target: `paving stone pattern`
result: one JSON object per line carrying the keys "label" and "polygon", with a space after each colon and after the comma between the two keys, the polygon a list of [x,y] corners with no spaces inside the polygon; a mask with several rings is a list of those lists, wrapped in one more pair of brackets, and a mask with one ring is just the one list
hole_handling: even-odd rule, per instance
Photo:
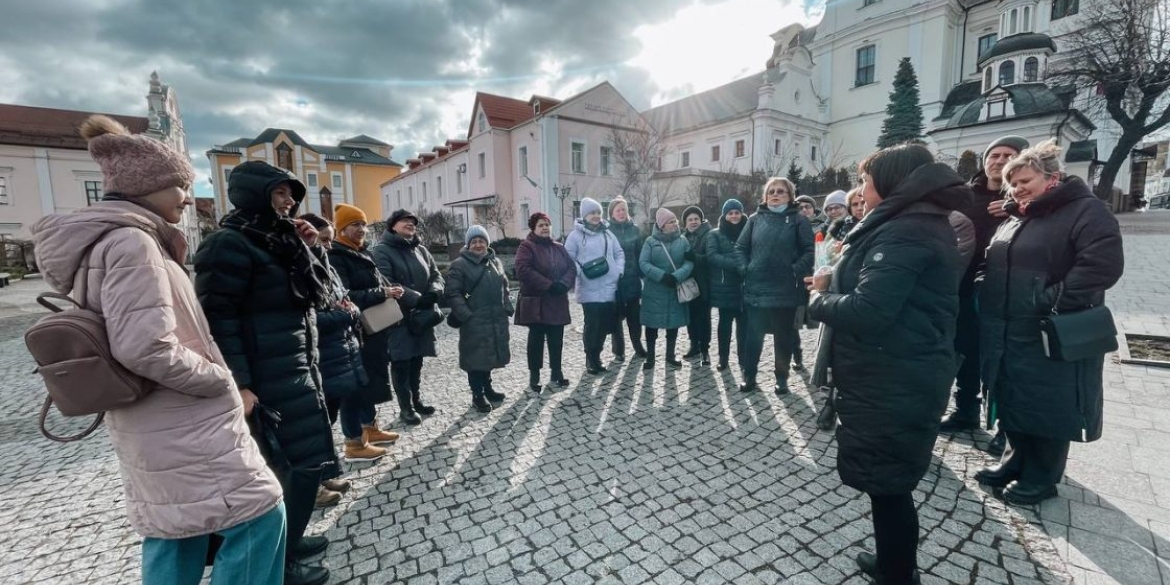
{"label": "paving stone pattern", "polygon": [[[794,373],[791,396],[777,397],[769,391],[771,376],[760,376],[765,392],[746,395],[737,390],[738,374],[690,365],[643,373],[640,360],[610,364],[610,374],[586,376],[578,324],[566,335],[566,371],[574,384],[537,395],[525,390],[524,329],[513,328],[513,365],[495,374],[496,387],[509,395],[501,407],[487,416],[472,411],[464,373],[458,370],[454,331],[443,328],[440,358],[426,362],[423,393],[440,411],[417,427],[401,429],[393,405],[381,406],[381,419],[404,436],[383,461],[349,468],[355,485],[339,506],[316,514],[309,533],[326,535],[333,543],[320,561],[333,571],[332,583],[656,583],[722,583],[865,584],[852,556],[873,546],[867,499],[837,479],[833,435],[816,429],[815,417],[824,397]],[[1127,426],[1107,405],[1107,438],[1115,428],[1131,428],[1136,447],[1122,445],[1134,466],[1146,466],[1145,483],[1133,489],[1131,478],[1111,472],[1116,492],[1138,498],[1158,520],[1137,521],[1084,483],[1106,482],[1072,464],[1060,498],[1037,508],[1009,508],[969,478],[992,459],[976,448],[989,440],[984,432],[939,438],[930,470],[916,492],[923,537],[918,558],[925,584],[1162,583],[1170,524],[1170,480],[1162,481],[1170,453],[1137,447],[1160,438]],[[20,336],[33,317],[27,301],[44,283],[26,281],[11,288],[22,300],[0,299],[0,485],[5,486],[6,503],[0,510],[0,583],[128,583],[140,580],[140,540],[125,522],[117,464],[103,431],[81,443],[57,446],[37,435],[34,416],[43,395]],[[1143,371],[1135,384],[1153,400],[1167,389]],[[805,361],[810,364],[816,333],[803,333]],[[1131,421],[1146,420],[1136,408]]]}

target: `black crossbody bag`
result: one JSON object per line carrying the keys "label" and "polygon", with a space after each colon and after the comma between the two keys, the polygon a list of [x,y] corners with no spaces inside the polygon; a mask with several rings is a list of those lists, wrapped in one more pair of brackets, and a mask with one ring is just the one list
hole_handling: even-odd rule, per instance
{"label": "black crossbody bag", "polygon": [[1045,356],[1052,360],[1068,362],[1091,358],[1097,358],[1118,349],[1117,330],[1111,313],[1105,305],[1099,305],[1071,312],[1057,313],[1057,308],[1065,286],[1061,282],[1053,305],[1052,314],[1042,318],[1039,325]]}

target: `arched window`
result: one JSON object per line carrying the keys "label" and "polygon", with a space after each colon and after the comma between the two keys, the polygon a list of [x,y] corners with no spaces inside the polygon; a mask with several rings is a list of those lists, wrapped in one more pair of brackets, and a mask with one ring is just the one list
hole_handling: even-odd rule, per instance
{"label": "arched window", "polygon": [[1021,28],[1021,32],[1029,32],[1032,30],[1031,23],[1031,14],[1032,8],[1027,6],[1023,8],[1023,18]]}
{"label": "arched window", "polygon": [[984,86],[983,91],[985,92],[991,90],[992,84],[993,68],[989,66],[985,68],[984,73]]}
{"label": "arched window", "polygon": [[999,67],[999,85],[1004,86],[1012,84],[1015,82],[1015,63],[1009,60],[1002,63]]}
{"label": "arched window", "polygon": [[1014,9],[1010,11],[1010,18],[1009,35],[1015,34],[1019,31],[1018,24],[1018,9]]}
{"label": "arched window", "polygon": [[1038,80],[1038,59],[1035,57],[1028,57],[1024,63],[1022,82],[1034,82]]}

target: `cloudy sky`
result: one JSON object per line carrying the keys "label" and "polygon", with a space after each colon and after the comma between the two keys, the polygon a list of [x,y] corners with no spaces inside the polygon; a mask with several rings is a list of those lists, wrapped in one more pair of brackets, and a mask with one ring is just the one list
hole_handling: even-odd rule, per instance
{"label": "cloudy sky", "polygon": [[279,2],[226,0],[42,0],[5,3],[4,34],[0,36],[0,102],[145,116],[149,73],[154,70],[177,91],[192,157],[201,174],[197,194],[208,195],[206,151],[213,145],[259,134],[266,127],[292,128],[311,143],[332,144],[347,136],[367,134],[394,145],[393,159],[402,162],[422,149],[465,134],[475,90],[526,99],[534,93],[563,99],[607,79],[640,110],[762,70],[772,50],[769,34],[793,22],[816,23],[826,0],[283,0]]}

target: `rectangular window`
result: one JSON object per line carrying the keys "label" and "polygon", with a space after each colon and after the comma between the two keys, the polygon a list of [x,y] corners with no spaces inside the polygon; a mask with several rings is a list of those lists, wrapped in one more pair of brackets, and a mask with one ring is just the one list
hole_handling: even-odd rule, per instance
{"label": "rectangular window", "polygon": [[480,153],[477,155],[478,171],[478,178],[486,178],[486,153]]}
{"label": "rectangular window", "polygon": [[585,144],[580,142],[571,142],[571,168],[572,172],[581,174],[585,173]]}
{"label": "rectangular window", "polygon": [[443,186],[442,177],[436,177],[436,186],[437,198],[442,201],[443,195]]}
{"label": "rectangular window", "polygon": [[1051,20],[1055,20],[1077,14],[1079,11],[1079,0],[1053,0],[1051,16]]}
{"label": "rectangular window", "polygon": [[711,162],[717,162],[720,160],[721,148],[719,145],[711,146]]}
{"label": "rectangular window", "polygon": [[314,188],[318,186],[318,177],[316,173],[308,173],[306,176],[306,181],[307,187],[312,187]]}
{"label": "rectangular window", "polygon": [[880,0],[863,0],[863,7],[867,7],[875,4]]}
{"label": "rectangular window", "polygon": [[342,189],[342,176],[338,173],[334,173],[332,176],[332,184],[334,190],[338,190]]}
{"label": "rectangular window", "polygon": [[528,203],[522,203],[520,206],[520,215],[518,219],[520,223],[518,227],[522,230],[527,228],[527,222],[530,215],[530,207]]}
{"label": "rectangular window", "polygon": [[464,173],[457,171],[456,176],[456,193],[461,194],[463,190],[463,182],[462,177]]}
{"label": "rectangular window", "polygon": [[9,205],[10,203],[8,190],[8,186],[7,177],[0,176],[0,205]]}
{"label": "rectangular window", "polygon": [[856,75],[855,86],[862,86],[875,83],[875,68],[876,46],[872,45],[867,46],[857,50],[856,65]]}
{"label": "rectangular window", "polygon": [[427,185],[425,181],[421,183],[421,197],[420,202],[427,202]]}
{"label": "rectangular window", "polygon": [[811,145],[813,146],[810,146],[810,159],[812,162],[816,162],[817,158],[817,148],[815,145]]}
{"label": "rectangular window", "polygon": [[610,176],[612,173],[611,167],[612,161],[612,148],[602,146],[599,150],[599,171],[602,176]]}
{"label": "rectangular window", "polygon": [[782,154],[782,143],[781,139],[774,139],[774,155],[778,155]]}
{"label": "rectangular window", "polygon": [[408,186],[407,193],[408,191],[408,205],[413,206],[414,201],[413,194],[413,188],[412,186]]}
{"label": "rectangular window", "polygon": [[995,33],[990,34],[979,37],[978,42],[977,57],[981,56],[993,47],[997,40],[997,34]]}
{"label": "rectangular window", "polygon": [[518,152],[519,170],[521,177],[527,177],[529,173],[528,158],[528,150],[526,146],[521,146]]}
{"label": "rectangular window", "polygon": [[102,185],[102,181],[84,181],[84,187],[88,206],[100,201],[103,195]]}
{"label": "rectangular window", "polygon": [[230,168],[225,168],[223,172],[224,176],[224,181],[225,189],[226,191],[226,186],[229,182],[232,169],[232,168],[228,167]]}
{"label": "rectangular window", "polygon": [[741,158],[745,156],[745,140],[740,140],[736,141],[734,145],[736,158]]}
{"label": "rectangular window", "polygon": [[399,208],[403,208],[403,204],[402,193],[400,189],[397,192],[397,207]]}
{"label": "rectangular window", "polygon": [[688,152],[681,153],[680,168],[690,168],[690,153]]}

